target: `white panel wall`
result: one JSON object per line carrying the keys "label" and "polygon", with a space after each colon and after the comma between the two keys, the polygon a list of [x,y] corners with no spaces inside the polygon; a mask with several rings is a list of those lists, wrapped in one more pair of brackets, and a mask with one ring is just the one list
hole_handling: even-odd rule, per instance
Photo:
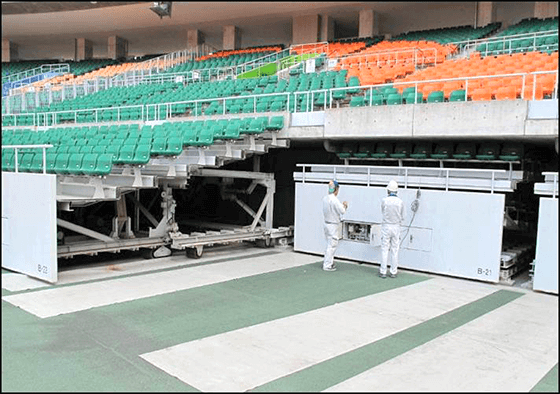
{"label": "white panel wall", "polygon": [[[503,219],[505,196],[500,194],[461,192],[448,192],[436,190],[421,190],[420,204],[410,230],[403,242],[400,253],[400,266],[421,271],[475,279],[498,283],[502,241]],[[322,198],[327,192],[327,184],[307,183],[296,182],[294,247],[295,251],[323,254],[326,244],[323,233]],[[344,219],[364,223],[380,224],[382,220],[381,209],[381,199],[387,194],[385,188],[347,185],[341,185],[339,199],[349,201],[349,208]],[[345,240],[341,240],[335,256],[360,261],[376,263],[381,262],[381,249],[374,236],[372,242],[368,243]],[[406,226],[410,224],[412,217],[411,204],[416,197],[416,189],[401,189],[398,196],[403,199],[407,211]],[[406,228],[402,228],[402,233],[406,233]]]}
{"label": "white panel wall", "polygon": [[2,267],[53,283],[57,281],[57,252],[56,229],[56,175],[42,174],[2,172]]}
{"label": "white panel wall", "polygon": [[551,198],[541,197],[540,200],[536,251],[533,284],[533,289],[558,294],[558,198]]}

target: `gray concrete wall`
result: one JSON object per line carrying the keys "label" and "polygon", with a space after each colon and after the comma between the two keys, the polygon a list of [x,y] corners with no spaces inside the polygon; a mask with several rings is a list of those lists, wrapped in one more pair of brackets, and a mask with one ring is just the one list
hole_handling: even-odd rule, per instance
{"label": "gray concrete wall", "polygon": [[539,105],[539,102],[512,101],[450,103],[436,103],[411,105],[381,106],[331,109],[324,112],[324,126],[301,126],[302,121],[288,123],[290,127],[282,131],[278,137],[299,140],[319,140],[323,139],[336,140],[391,138],[403,139],[414,138],[467,138],[482,139],[487,138],[500,139],[505,138],[546,139],[552,141],[558,137],[558,112],[553,109],[558,104],[557,100],[542,106],[545,111],[547,106],[553,115],[534,119],[528,117],[529,105]]}

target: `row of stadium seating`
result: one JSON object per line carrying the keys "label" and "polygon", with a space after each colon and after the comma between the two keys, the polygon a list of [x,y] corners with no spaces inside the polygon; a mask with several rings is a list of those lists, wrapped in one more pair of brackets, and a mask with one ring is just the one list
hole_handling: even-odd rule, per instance
{"label": "row of stadium seating", "polygon": [[419,142],[414,144],[410,142],[392,142],[382,141],[380,142],[345,143],[338,146],[336,153],[339,158],[343,158],[408,159],[428,159],[489,160],[516,161],[520,160],[523,156],[523,146],[520,144],[507,142],[502,144],[495,142],[484,142],[479,144],[478,149],[476,143],[472,142],[460,142],[455,144],[451,142],[436,143],[428,142]]}
{"label": "row of stadium seating", "polygon": [[233,55],[253,54],[257,54],[257,56],[261,57],[263,53],[270,53],[284,50],[283,45],[276,45],[272,46],[268,46],[252,47],[244,49],[229,50],[225,50],[217,51],[211,54],[203,56],[197,59],[200,61],[203,61],[209,59],[216,58],[229,57]]}
{"label": "row of stadium seating", "polygon": [[274,53],[274,51],[266,51],[264,52],[255,52],[244,54],[233,54],[222,57],[215,57],[204,59],[201,58],[196,60],[183,63],[165,70],[164,73],[173,73],[186,72],[196,70],[207,70],[225,67],[235,66],[250,62]]}
{"label": "row of stadium seating", "polygon": [[485,55],[497,55],[505,53],[511,53],[526,52],[536,50],[544,51],[550,53],[558,50],[558,34],[544,35],[531,37],[528,33],[535,33],[555,30],[558,31],[558,17],[553,18],[548,18],[544,19],[534,18],[525,19],[507,28],[493,37],[496,38],[519,35],[525,35],[520,37],[501,40],[492,40],[487,43],[480,44],[476,48],[477,51],[481,52]]}
{"label": "row of stadium seating", "polygon": [[398,35],[392,39],[396,41],[404,40],[409,41],[417,41],[421,40],[430,41],[434,41],[443,44],[453,43],[455,42],[480,39],[494,33],[501,26],[501,22],[495,22],[482,27],[475,28],[472,26],[465,26],[441,28],[409,32]]}
{"label": "row of stadium seating", "polygon": [[[151,157],[162,156],[178,156],[187,146],[209,146],[219,140],[233,140],[241,138],[246,134],[261,134],[267,131],[276,132],[284,127],[284,116],[275,117],[237,118],[215,120],[180,122],[169,122],[154,126],[145,125],[140,128],[139,124],[66,128],[52,128],[43,132],[34,132],[30,130],[23,130],[16,132],[2,132],[3,145],[11,145],[53,144],[53,148],[48,148],[46,152],[46,168],[48,173],[83,175],[104,175],[110,173],[113,164],[122,164],[139,165],[148,163]],[[23,148],[18,151],[18,170],[24,172],[43,172],[43,157],[41,148],[29,149]],[[14,149],[2,148],[2,170],[7,171],[15,171]]]}
{"label": "row of stadium seating", "polygon": [[[439,66],[416,71],[394,82],[436,80],[454,78],[527,73],[542,71],[553,71],[558,70],[558,52],[549,55],[541,52],[529,52],[509,55],[507,54],[484,58],[476,57],[448,60]],[[493,96],[497,99],[511,99],[520,98],[523,89],[525,98],[530,93],[532,99],[534,79],[535,83],[535,99],[541,99],[552,94],[555,86],[557,74],[549,73],[525,78],[521,77],[485,78],[469,80],[468,84],[470,97],[474,99],[478,97],[489,100]],[[444,97],[448,100],[452,91],[466,89],[466,80],[458,81],[427,83],[419,85],[418,90],[425,97],[435,91],[443,91]],[[415,85],[399,85],[397,88],[401,94],[407,88]],[[507,96],[501,96],[500,89],[509,91]]]}

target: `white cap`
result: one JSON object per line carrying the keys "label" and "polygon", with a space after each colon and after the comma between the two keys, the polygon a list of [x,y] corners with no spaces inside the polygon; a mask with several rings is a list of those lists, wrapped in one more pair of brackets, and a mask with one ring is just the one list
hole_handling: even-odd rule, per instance
{"label": "white cap", "polygon": [[388,185],[387,188],[388,191],[391,192],[397,192],[398,189],[398,185],[396,181],[395,180],[391,180]]}

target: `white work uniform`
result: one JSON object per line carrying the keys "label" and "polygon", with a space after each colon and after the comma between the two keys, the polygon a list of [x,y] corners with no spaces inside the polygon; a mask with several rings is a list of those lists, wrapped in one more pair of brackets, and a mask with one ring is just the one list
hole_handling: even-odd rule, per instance
{"label": "white work uniform", "polygon": [[393,196],[388,196],[383,199],[381,204],[383,220],[381,231],[382,260],[380,268],[380,274],[386,276],[389,251],[389,247],[391,250],[391,264],[390,273],[396,276],[398,265],[398,255],[400,244],[400,227],[405,219],[405,210],[403,201],[399,197]]}
{"label": "white work uniform", "polygon": [[334,266],[333,258],[340,238],[339,229],[341,221],[341,217],[346,211],[344,206],[334,194],[329,194],[323,198],[324,233],[327,243],[326,250],[324,256],[323,268],[328,269]]}

